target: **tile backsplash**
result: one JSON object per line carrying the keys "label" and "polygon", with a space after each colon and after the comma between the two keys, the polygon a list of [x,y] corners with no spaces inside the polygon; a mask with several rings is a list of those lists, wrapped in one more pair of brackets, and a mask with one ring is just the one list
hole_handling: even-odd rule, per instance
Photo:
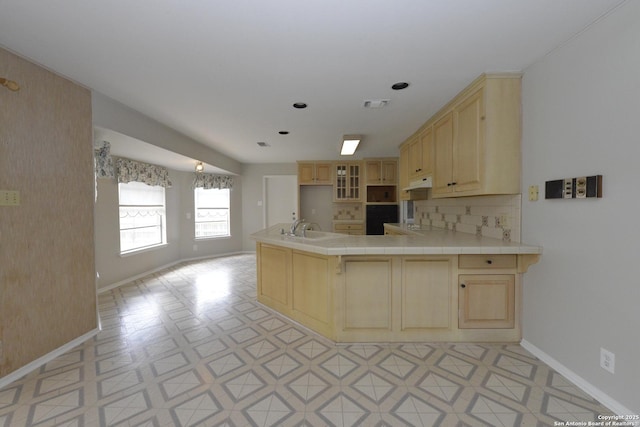
{"label": "tile backsplash", "polygon": [[521,195],[500,195],[498,196],[486,196],[423,200],[414,202],[414,222],[423,225],[429,225],[454,231],[501,239],[505,241],[520,242],[521,226],[520,222],[521,216]]}
{"label": "tile backsplash", "polygon": [[364,214],[361,203],[344,203],[333,203],[333,220],[364,220]]}

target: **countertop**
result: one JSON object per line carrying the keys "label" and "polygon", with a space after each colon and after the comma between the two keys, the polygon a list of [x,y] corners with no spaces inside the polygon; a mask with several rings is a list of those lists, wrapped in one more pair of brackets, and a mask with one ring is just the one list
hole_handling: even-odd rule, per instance
{"label": "countertop", "polygon": [[319,237],[313,238],[294,237],[281,234],[281,230],[288,231],[291,224],[279,224],[252,234],[251,238],[257,241],[323,255],[447,255],[470,254],[542,254],[542,247],[520,243],[508,242],[497,239],[476,236],[468,233],[457,232],[425,226],[408,226],[404,224],[386,224],[412,234],[406,235],[352,235],[324,232],[318,234]]}

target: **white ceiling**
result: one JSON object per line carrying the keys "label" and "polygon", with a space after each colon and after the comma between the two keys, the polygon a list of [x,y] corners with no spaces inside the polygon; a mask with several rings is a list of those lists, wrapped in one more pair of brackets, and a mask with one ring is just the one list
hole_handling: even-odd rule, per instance
{"label": "white ceiling", "polygon": [[[398,155],[397,146],[454,95],[482,72],[524,70],[622,2],[618,0],[281,0],[268,1],[250,0],[165,0],[143,1],[119,0],[0,0],[0,45],[149,116],[203,144],[244,163],[290,162],[301,159],[339,159],[339,138],[344,134],[362,134],[364,138],[356,158]],[[366,109],[361,106],[367,99],[390,99],[389,105],[382,109]],[[410,82],[409,89],[394,92],[389,86],[398,81]],[[292,109],[293,102],[306,102],[309,108],[301,110]],[[270,144],[266,149],[257,146],[258,140]],[[283,129],[291,132],[285,137],[277,133]],[[0,77],[7,70],[0,63]],[[18,82],[20,76],[6,76]]]}

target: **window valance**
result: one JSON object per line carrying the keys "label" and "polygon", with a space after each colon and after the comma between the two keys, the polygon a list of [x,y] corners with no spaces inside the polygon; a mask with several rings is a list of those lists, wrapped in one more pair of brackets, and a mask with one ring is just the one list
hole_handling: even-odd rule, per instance
{"label": "window valance", "polygon": [[96,141],[94,144],[94,165],[96,178],[113,178],[115,177],[113,160],[110,154],[110,143],[107,141]]}
{"label": "window valance", "polygon": [[172,186],[167,169],[163,167],[124,158],[116,158],[116,165],[117,179],[118,183],[141,182],[153,186],[161,186],[167,188]]}
{"label": "window valance", "polygon": [[215,189],[231,189],[233,186],[233,178],[230,176],[219,175],[202,173],[197,173],[194,182],[194,188]]}

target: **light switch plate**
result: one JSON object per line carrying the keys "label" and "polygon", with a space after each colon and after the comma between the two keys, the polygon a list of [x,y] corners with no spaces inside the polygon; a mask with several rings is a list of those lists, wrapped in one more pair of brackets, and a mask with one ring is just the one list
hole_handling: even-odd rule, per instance
{"label": "light switch plate", "polygon": [[20,206],[20,192],[18,191],[4,190],[0,190],[0,206]]}

